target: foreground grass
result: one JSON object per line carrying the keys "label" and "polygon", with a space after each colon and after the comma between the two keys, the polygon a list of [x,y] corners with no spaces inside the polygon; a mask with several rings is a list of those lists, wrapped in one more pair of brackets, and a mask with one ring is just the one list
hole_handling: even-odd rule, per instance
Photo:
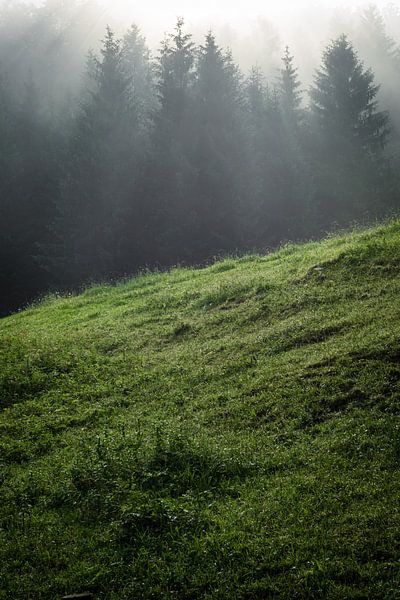
{"label": "foreground grass", "polygon": [[56,599],[67,593],[88,591],[108,600],[143,598],[193,599],[314,598],[399,598],[400,523],[399,496],[400,420],[400,221],[384,226],[301,246],[287,246],[275,254],[226,260],[203,270],[177,269],[168,274],[144,275],[118,287],[94,287],[80,296],[52,299],[0,322],[0,599]]}

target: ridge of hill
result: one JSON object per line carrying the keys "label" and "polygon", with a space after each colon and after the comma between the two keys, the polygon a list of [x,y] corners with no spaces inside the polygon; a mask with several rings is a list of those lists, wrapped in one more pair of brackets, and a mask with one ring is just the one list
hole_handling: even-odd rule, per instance
{"label": "ridge of hill", "polygon": [[270,255],[226,259],[203,269],[174,269],[168,273],[145,274],[118,286],[95,286],[76,296],[52,298],[0,322],[0,599],[56,599],[68,593],[91,591],[97,599],[244,599],[267,598],[400,599],[400,472],[400,220],[301,245],[289,245]]}

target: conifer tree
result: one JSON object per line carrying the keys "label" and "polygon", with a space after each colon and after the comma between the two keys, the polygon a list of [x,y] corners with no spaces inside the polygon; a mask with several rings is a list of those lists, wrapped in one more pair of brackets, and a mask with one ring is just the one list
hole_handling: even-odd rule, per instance
{"label": "conifer tree", "polygon": [[247,136],[249,141],[248,180],[246,192],[246,207],[241,217],[241,221],[246,229],[246,238],[249,245],[254,246],[262,245],[266,238],[269,227],[273,219],[271,214],[272,202],[271,188],[274,184],[274,179],[271,175],[271,168],[278,154],[277,149],[276,127],[280,117],[279,113],[274,107],[273,97],[259,67],[253,65],[244,86],[247,123]]}
{"label": "conifer tree", "polygon": [[371,70],[364,68],[354,49],[346,36],[342,35],[337,39],[332,41],[324,53],[321,67],[317,72],[311,94],[311,107],[314,115],[322,130],[331,136],[333,140],[339,141],[347,140],[350,144],[355,140],[374,154],[384,147],[389,133],[388,122],[388,115],[384,112],[379,112],[377,98],[379,86],[374,83],[374,76]]}
{"label": "conifer tree", "polygon": [[[307,170],[303,162],[299,127],[301,122],[300,99],[298,92],[297,80],[291,57],[287,51],[288,63],[284,70],[285,75],[289,72],[291,76],[278,81],[278,87],[271,89],[265,85],[258,69],[253,67],[246,85],[250,137],[252,150],[250,165],[252,175],[249,188],[250,205],[253,209],[254,245],[262,245],[268,242],[274,244],[283,239],[297,239],[303,232],[304,210],[307,194],[306,184],[307,180]],[[287,101],[283,107],[282,95],[287,95]]]}
{"label": "conifer tree", "polygon": [[184,19],[178,18],[174,32],[170,34],[162,43],[158,64],[158,70],[159,80],[158,89],[164,117],[170,120],[173,124],[177,125],[184,117],[184,112],[187,107],[187,95],[194,76],[193,70],[195,58],[195,47],[192,39],[192,35],[184,32]]}
{"label": "conifer tree", "polygon": [[196,212],[198,231],[199,252],[204,254],[204,247],[208,246],[215,253],[235,246],[239,241],[238,212],[244,190],[244,180],[241,173],[245,173],[247,161],[243,114],[243,93],[240,73],[229,52],[224,53],[216,42],[214,35],[210,32],[206,37],[204,45],[200,46],[197,64],[197,74],[194,92],[194,111],[196,128],[193,164],[196,174]]}
{"label": "conifer tree", "polygon": [[294,64],[294,58],[290,53],[288,45],[282,58],[283,66],[280,71],[280,75],[278,85],[279,98],[281,110],[285,120],[289,121],[292,126],[297,126],[301,118],[301,106],[302,100],[300,88],[301,84],[298,77],[298,71]]}
{"label": "conifer tree", "polygon": [[376,76],[383,84],[379,92],[380,104],[390,111],[392,128],[399,142],[400,138],[400,109],[398,99],[398,92],[400,81],[400,45],[388,33],[386,24],[380,10],[373,5],[362,11],[356,41],[357,47],[364,61],[371,66]]}
{"label": "conifer tree", "polygon": [[133,24],[123,38],[122,51],[122,67],[128,79],[127,90],[127,96],[129,104],[135,116],[136,122],[140,126],[142,130],[151,127],[151,122],[158,105],[156,94],[155,74],[150,55],[146,42],[137,25]]}
{"label": "conifer tree", "polygon": [[17,103],[13,103],[6,90],[0,88],[1,119],[0,126],[2,143],[6,145],[1,155],[0,186],[1,201],[0,208],[2,232],[0,246],[0,255],[4,253],[10,257],[6,260],[1,260],[4,271],[0,278],[8,278],[7,286],[9,295],[19,299],[21,303],[28,301],[32,296],[47,287],[47,274],[42,267],[39,258],[41,246],[49,242],[51,226],[55,211],[55,200],[58,190],[58,179],[59,175],[56,136],[50,124],[45,118],[41,111],[39,95],[32,72]]}
{"label": "conifer tree", "polygon": [[264,117],[266,108],[268,90],[266,87],[261,70],[258,66],[252,66],[249,76],[246,82],[245,89],[246,98],[248,111],[252,120],[256,117]]}
{"label": "conifer tree", "polygon": [[63,183],[63,192],[59,209],[59,234],[65,249],[63,279],[71,282],[112,276],[118,274],[118,265],[121,261],[121,229],[127,209],[127,188],[132,180],[132,158],[134,151],[132,129],[132,112],[129,107],[127,91],[129,80],[123,68],[123,55],[120,41],[116,37],[108,26],[99,57],[93,55],[89,57],[87,70],[88,88],[77,122],[69,153],[70,157]]}
{"label": "conifer tree", "polygon": [[389,131],[388,114],[378,110],[377,96],[379,88],[375,83],[372,71],[364,67],[346,36],[343,35],[331,42],[323,54],[322,64],[316,75],[314,85],[311,91],[311,107],[315,127],[313,131],[315,148],[314,169],[318,191],[318,214],[329,227],[333,221],[347,223],[352,219],[360,219],[372,214],[377,215],[382,208],[383,200],[388,179],[383,159],[383,150],[386,144]]}
{"label": "conifer tree", "polygon": [[393,66],[399,68],[400,51],[399,47],[394,40],[388,35],[383,17],[376,5],[371,5],[363,11],[361,18],[361,29],[360,36],[361,48],[365,57],[375,66],[386,62],[391,61]]}
{"label": "conifer tree", "polygon": [[152,138],[151,157],[144,171],[142,182],[143,211],[142,217],[146,224],[141,245],[144,250],[148,263],[158,263],[162,255],[164,264],[171,264],[179,260],[183,260],[190,255],[191,223],[190,197],[191,175],[187,149],[189,143],[191,127],[191,98],[194,75],[195,47],[190,34],[185,32],[183,18],[178,18],[174,31],[163,40],[155,68],[157,79],[157,93],[160,107],[155,116],[155,125]]}
{"label": "conifer tree", "polygon": [[281,128],[278,134],[281,148],[281,163],[284,169],[281,185],[282,190],[281,211],[281,236],[288,236],[288,239],[296,239],[304,237],[307,227],[306,223],[310,220],[309,209],[309,200],[312,188],[312,178],[306,156],[306,147],[305,142],[307,135],[307,113],[302,107],[302,91],[297,69],[294,58],[291,54],[288,46],[286,46],[282,61],[277,87],[279,100],[280,124]]}

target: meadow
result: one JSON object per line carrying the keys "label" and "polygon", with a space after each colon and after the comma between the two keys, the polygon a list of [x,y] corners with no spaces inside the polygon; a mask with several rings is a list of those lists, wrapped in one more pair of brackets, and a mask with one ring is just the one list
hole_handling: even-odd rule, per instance
{"label": "meadow", "polygon": [[321,242],[285,246],[271,254],[227,258],[202,269],[176,268],[167,273],[146,273],[117,286],[97,285],[78,295],[53,296],[0,321],[0,600],[54,600],[68,593],[90,591],[96,599],[325,599],[400,599],[400,470],[400,220],[375,227],[331,236]]}

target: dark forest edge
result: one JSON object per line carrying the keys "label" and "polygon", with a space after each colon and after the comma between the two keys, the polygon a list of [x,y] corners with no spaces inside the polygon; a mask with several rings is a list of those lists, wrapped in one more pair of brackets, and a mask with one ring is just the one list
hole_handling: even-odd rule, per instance
{"label": "dark forest edge", "polygon": [[[92,281],[115,281],[146,268],[165,269],[175,264],[203,264],[215,256],[277,247],[283,243],[321,237],[325,232],[357,222],[365,224],[398,212],[400,183],[397,175],[399,144],[398,117],[381,105],[379,84],[370,68],[362,62],[351,40],[343,34],[327,44],[310,90],[305,92],[298,76],[296,60],[287,47],[276,79],[267,83],[259,67],[243,76],[231,53],[221,48],[211,32],[198,47],[180,18],[174,29],[162,42],[157,57],[153,58],[138,27],[133,25],[120,41],[108,27],[99,53],[89,53],[81,90],[72,97],[62,91],[56,99],[33,68],[11,71],[12,42],[2,41],[0,80],[0,288],[3,294],[0,311],[3,315],[52,290],[75,290]],[[400,47],[386,34],[380,12],[370,8],[368,26],[373,25],[379,45],[393,74],[400,80]],[[48,39],[59,30],[51,20],[37,21]],[[1,29],[7,30],[7,20],[3,14]]]}

